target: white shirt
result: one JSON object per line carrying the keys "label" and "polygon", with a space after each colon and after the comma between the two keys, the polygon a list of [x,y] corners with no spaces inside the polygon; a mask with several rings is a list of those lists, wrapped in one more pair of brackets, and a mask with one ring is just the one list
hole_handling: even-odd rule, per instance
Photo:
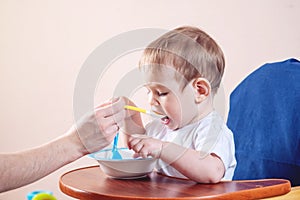
{"label": "white shirt", "polygon": [[[216,111],[212,111],[209,115],[197,122],[193,123],[174,131],[169,129],[158,120],[154,120],[146,125],[146,134],[151,137],[165,141],[172,142],[187,148],[193,149],[199,151],[199,155],[204,157],[205,156],[213,153],[217,155],[222,161],[225,167],[225,174],[222,180],[232,180],[232,179],[236,165],[235,152],[235,147],[234,142],[233,135],[231,131],[226,125],[220,115]],[[187,178],[171,166],[161,160],[158,160],[156,167],[158,171],[166,175],[176,177],[183,178]]]}

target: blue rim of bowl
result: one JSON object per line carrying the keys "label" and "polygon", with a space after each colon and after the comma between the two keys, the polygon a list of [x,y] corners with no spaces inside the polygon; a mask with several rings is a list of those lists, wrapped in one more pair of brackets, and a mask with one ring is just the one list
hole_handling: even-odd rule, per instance
{"label": "blue rim of bowl", "polygon": [[[96,152],[89,154],[88,153],[88,157],[92,158],[98,161],[122,161],[137,160],[151,160],[155,159],[153,157],[143,158],[140,157],[136,158],[128,158],[116,159],[104,158],[98,159],[95,157],[97,153],[103,152],[112,151],[112,149],[102,149],[104,150],[100,150]],[[128,148],[124,147],[122,148],[117,148],[118,152],[120,150],[129,150]]]}

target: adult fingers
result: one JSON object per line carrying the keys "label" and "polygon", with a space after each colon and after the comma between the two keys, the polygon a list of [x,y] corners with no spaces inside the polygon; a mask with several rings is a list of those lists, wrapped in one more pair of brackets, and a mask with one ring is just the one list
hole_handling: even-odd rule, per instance
{"label": "adult fingers", "polygon": [[108,127],[107,127],[104,132],[106,135],[113,135],[119,131],[119,126],[116,124],[113,125]]}
{"label": "adult fingers", "polygon": [[98,126],[101,131],[104,132],[110,127],[114,125],[118,125],[117,124],[112,117],[106,118],[104,118],[100,116],[101,117],[97,116],[96,115],[96,119],[95,124],[96,122]]}
{"label": "adult fingers", "polygon": [[117,113],[124,110],[125,102],[120,98],[115,99],[111,100],[113,101],[107,102],[101,105],[96,107],[95,110],[96,115],[103,117],[109,117],[116,114]]}

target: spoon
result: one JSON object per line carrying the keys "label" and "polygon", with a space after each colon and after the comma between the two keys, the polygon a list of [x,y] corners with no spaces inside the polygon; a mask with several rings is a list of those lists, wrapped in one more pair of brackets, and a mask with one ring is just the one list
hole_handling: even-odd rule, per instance
{"label": "spoon", "polygon": [[161,114],[151,110],[147,110],[142,108],[134,107],[136,106],[125,105],[124,108],[126,109],[135,111],[143,113],[151,116],[155,118],[162,118],[160,119],[167,117]]}
{"label": "spoon", "polygon": [[118,132],[114,138],[114,140],[112,150],[112,159],[122,159],[122,157],[117,148],[118,138],[119,138],[119,134]]}

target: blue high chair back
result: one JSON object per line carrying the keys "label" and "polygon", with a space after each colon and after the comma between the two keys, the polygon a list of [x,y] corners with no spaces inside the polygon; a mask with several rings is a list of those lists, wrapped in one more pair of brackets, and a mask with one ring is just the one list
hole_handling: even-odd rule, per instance
{"label": "blue high chair back", "polygon": [[277,178],[289,179],[292,185],[300,185],[300,62],[295,59],[290,59],[282,62],[272,63],[267,63],[256,70],[243,80],[230,95],[230,109],[227,124],[234,134],[236,149],[237,166],[233,180],[248,179]]}

